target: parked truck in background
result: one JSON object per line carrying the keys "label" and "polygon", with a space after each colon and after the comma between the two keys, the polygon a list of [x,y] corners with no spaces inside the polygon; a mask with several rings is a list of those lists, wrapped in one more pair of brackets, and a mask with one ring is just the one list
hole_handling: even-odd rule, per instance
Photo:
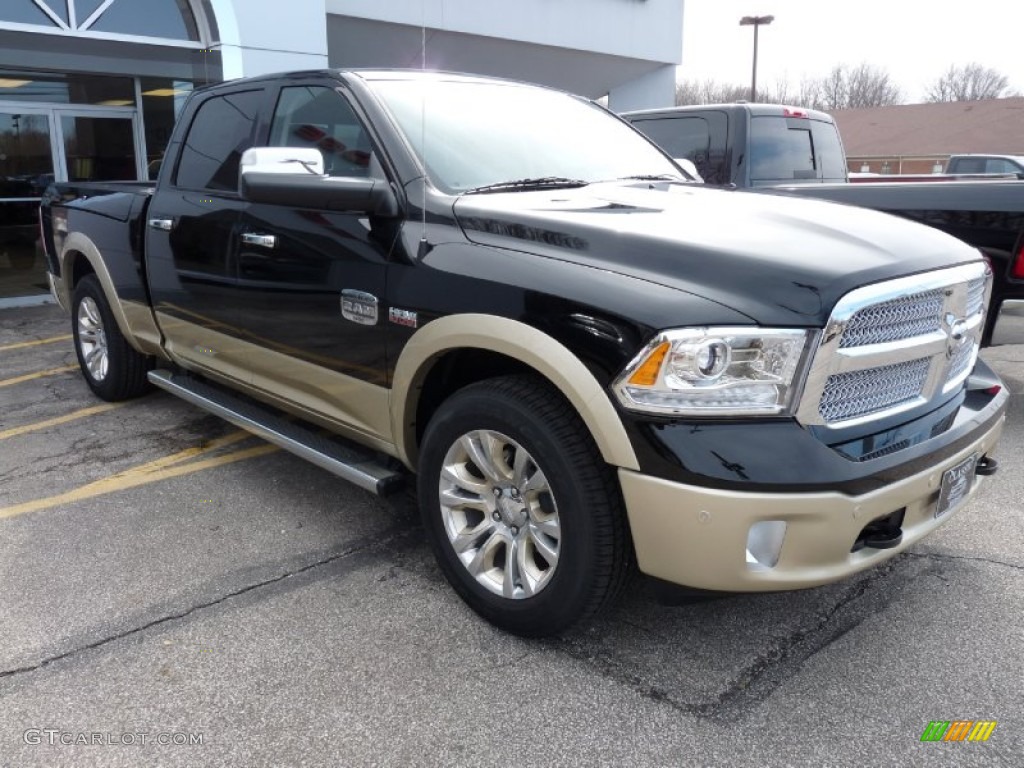
{"label": "parked truck in background", "polygon": [[[983,346],[1002,339],[1024,343],[1024,338],[999,333],[1024,311],[1024,184],[1015,181],[1007,166],[988,163],[993,156],[954,155],[947,171],[963,175],[916,176],[909,180],[886,176],[870,177],[871,184],[846,184],[846,159],[835,123],[826,113],[794,107],[759,104],[724,104],[632,112],[621,115],[675,158],[692,159],[707,183],[767,191],[782,189],[791,194],[819,198],[880,210],[940,229],[979,249],[991,263],[995,277],[992,304],[986,319]],[[997,176],[984,178],[988,171]]]}
{"label": "parked truck in background", "polygon": [[415,475],[424,529],[447,581],[476,612],[509,631],[531,636],[560,632],[612,600],[634,567],[661,581],[715,591],[769,591],[816,586],[871,568],[912,545],[951,517],[996,465],[991,455],[1005,422],[1008,394],[978,355],[992,272],[976,250],[936,230],[866,210],[779,195],[746,195],[691,183],[664,153],[602,107],[557,91],[506,81],[437,73],[312,71],[233,81],[193,92],[177,124],[156,184],[55,184],[40,211],[53,293],[68,312],[84,380],[99,397],[114,400],[141,395],[151,383],[248,429],[375,493],[388,493]]}
{"label": "parked truck in background", "polygon": [[1024,178],[1024,156],[1014,155],[970,154],[955,154],[950,156],[945,168],[945,174],[978,174],[999,175],[1012,174],[1020,178]]}

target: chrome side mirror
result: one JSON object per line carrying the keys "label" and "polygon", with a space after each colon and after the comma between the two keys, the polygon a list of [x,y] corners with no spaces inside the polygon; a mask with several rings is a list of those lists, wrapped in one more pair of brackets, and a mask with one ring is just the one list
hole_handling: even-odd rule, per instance
{"label": "chrome side mirror", "polygon": [[325,172],[323,156],[320,150],[313,148],[291,147],[254,147],[246,150],[241,157],[240,166],[241,176],[250,173],[279,174],[304,174],[323,176]]}

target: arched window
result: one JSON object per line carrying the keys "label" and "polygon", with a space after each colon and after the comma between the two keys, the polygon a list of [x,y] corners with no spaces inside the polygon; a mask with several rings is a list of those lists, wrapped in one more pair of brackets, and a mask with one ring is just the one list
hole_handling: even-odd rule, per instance
{"label": "arched window", "polygon": [[187,0],[77,0],[3,0],[0,4],[0,21],[54,27],[60,30],[79,34],[100,33],[139,36],[195,41],[200,39],[195,16]]}

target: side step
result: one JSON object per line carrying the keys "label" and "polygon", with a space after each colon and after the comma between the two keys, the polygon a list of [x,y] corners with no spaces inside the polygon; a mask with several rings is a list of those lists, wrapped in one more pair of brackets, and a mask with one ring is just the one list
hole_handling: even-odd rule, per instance
{"label": "side step", "polygon": [[303,425],[291,422],[258,403],[220,387],[183,374],[159,369],[148,372],[148,379],[156,386],[182,399],[309,461],[326,470],[366,490],[384,496],[399,489],[404,483],[407,474],[385,466],[366,448],[331,437],[322,435]]}

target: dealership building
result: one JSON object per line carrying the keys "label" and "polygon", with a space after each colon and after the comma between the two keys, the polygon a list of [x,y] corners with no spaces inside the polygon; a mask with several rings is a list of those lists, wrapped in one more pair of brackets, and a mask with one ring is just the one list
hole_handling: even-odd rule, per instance
{"label": "dealership building", "polygon": [[670,105],[673,101],[676,66],[681,60],[683,0],[388,0],[1,0],[0,5],[0,306],[46,300],[46,282],[37,241],[36,210],[41,192],[50,181],[147,180],[154,176],[176,117],[191,90],[206,83],[276,71],[332,67],[422,67],[494,75],[548,84],[594,98],[607,97],[610,108],[620,110]]}

